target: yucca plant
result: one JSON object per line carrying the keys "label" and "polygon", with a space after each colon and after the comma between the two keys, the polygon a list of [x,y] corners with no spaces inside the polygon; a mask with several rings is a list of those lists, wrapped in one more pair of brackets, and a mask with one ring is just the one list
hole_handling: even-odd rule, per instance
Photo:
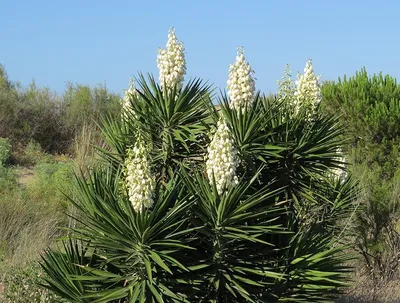
{"label": "yucca plant", "polygon": [[[228,95],[220,98],[219,111],[213,106],[210,87],[197,80],[182,83],[185,70],[183,47],[171,30],[166,50],[159,51],[160,80],[158,84],[152,76],[138,78],[138,89],[132,88],[125,94],[124,109],[120,120],[104,119],[103,132],[109,147],[98,151],[105,161],[76,180],[77,193],[71,201],[79,211],[76,217],[78,223],[60,249],[47,250],[41,265],[48,274],[46,287],[72,302],[329,302],[344,284],[347,270],[343,263],[348,259],[337,237],[343,233],[343,225],[338,224],[352,209],[353,184],[351,180],[335,178],[332,172],[342,165],[338,151],[342,143],[340,136],[341,130],[335,119],[320,116],[317,105],[303,107],[298,103],[308,95],[287,94],[288,98],[270,100],[255,91],[253,72],[240,48],[235,64],[230,67]],[[318,100],[311,96],[310,103]]]}

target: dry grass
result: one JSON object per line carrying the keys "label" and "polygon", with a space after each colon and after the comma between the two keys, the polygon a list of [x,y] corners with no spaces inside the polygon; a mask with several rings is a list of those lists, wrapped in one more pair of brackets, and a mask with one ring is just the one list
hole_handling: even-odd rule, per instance
{"label": "dry grass", "polygon": [[75,136],[74,143],[74,159],[75,167],[78,173],[83,172],[92,167],[96,164],[99,159],[96,153],[96,147],[106,148],[104,141],[99,134],[99,130],[93,125],[85,124],[82,128],[80,133]]}
{"label": "dry grass", "polygon": [[8,263],[12,264],[25,263],[37,258],[40,251],[51,243],[51,240],[57,232],[57,226],[60,221],[60,213],[50,206],[32,201],[25,201],[18,191],[14,191],[0,197],[0,243],[1,245],[0,250],[6,262],[2,264]]}
{"label": "dry grass", "polygon": [[47,247],[54,243],[54,238],[61,235],[60,226],[65,225],[66,219],[65,197],[58,191],[59,183],[68,186],[68,172],[70,164],[45,163],[35,166],[34,170],[25,168],[3,168],[0,178],[0,213],[0,302],[10,303],[41,302],[57,302],[46,300],[52,297],[43,289],[37,285],[41,271],[37,261],[40,257],[40,253]]}
{"label": "dry grass", "polygon": [[400,303],[400,277],[396,277],[396,278],[389,281],[381,281],[374,284],[370,277],[365,271],[360,268],[356,268],[353,278],[352,284],[345,295],[335,302],[340,303]]}

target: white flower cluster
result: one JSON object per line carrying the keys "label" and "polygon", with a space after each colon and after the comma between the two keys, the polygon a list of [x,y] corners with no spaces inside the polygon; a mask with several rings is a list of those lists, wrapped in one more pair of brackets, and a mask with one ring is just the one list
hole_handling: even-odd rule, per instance
{"label": "white flower cluster", "polygon": [[138,97],[139,95],[135,87],[134,79],[132,78],[131,77],[129,84],[129,86],[127,90],[124,90],[124,96],[122,100],[122,116],[126,118],[128,118],[128,114],[131,113],[133,113],[133,108],[132,110],[131,102],[132,96],[134,96]]}
{"label": "white flower cluster", "polygon": [[152,206],[153,202],[154,180],[151,174],[147,156],[148,156],[147,150],[139,137],[134,147],[128,150],[127,157],[125,161],[125,183],[128,193],[129,200],[132,204],[135,210],[139,213],[144,208],[148,208]]}
{"label": "white flower cluster", "polygon": [[245,60],[244,52],[243,48],[239,48],[237,54],[235,63],[229,66],[229,76],[227,84],[228,95],[230,99],[230,107],[238,109],[244,109],[252,104],[255,94],[255,80],[253,76],[254,72],[251,68],[250,64]]}
{"label": "white flower cluster", "polygon": [[238,179],[236,175],[236,168],[239,162],[237,149],[234,146],[233,141],[230,135],[230,130],[224,121],[220,120],[217,125],[217,129],[208,148],[208,152],[206,164],[207,174],[211,184],[214,176],[218,194],[222,194],[227,187],[233,184],[234,185],[238,183]]}
{"label": "white flower cluster", "polygon": [[167,89],[172,89],[176,84],[179,89],[181,87],[184,80],[184,76],[186,73],[186,66],[184,50],[183,43],[177,39],[174,28],[171,28],[168,35],[168,39],[166,49],[159,49],[158,53],[157,62],[158,67],[159,71],[159,82],[162,87],[165,85]]}
{"label": "white flower cluster", "polygon": [[304,74],[298,74],[298,78],[296,82],[295,101],[296,112],[300,109],[298,108],[305,106],[311,116],[314,113],[317,106],[320,102],[322,98],[321,90],[319,82],[320,76],[315,75],[311,60],[309,58],[304,69]]}

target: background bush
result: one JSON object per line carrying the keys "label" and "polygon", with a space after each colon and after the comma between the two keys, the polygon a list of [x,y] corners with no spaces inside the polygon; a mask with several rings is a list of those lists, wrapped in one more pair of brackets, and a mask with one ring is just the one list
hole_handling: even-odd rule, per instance
{"label": "background bush", "polygon": [[0,166],[0,197],[10,191],[16,188],[17,184],[14,171],[12,169],[2,166]]}
{"label": "background bush", "polygon": [[363,191],[358,200],[360,208],[357,214],[354,229],[354,241],[355,247],[362,257],[368,273],[372,274],[375,283],[382,278],[392,278],[396,273],[399,265],[400,247],[399,220],[400,186],[400,157],[399,153],[400,135],[400,87],[395,78],[382,74],[369,76],[365,68],[350,77],[344,77],[336,82],[328,82],[324,84],[322,89],[324,110],[329,114],[340,113],[341,123],[346,129],[345,137],[348,143],[344,147],[349,169],[359,180]]}
{"label": "background bush", "polygon": [[0,138],[0,166],[4,166],[6,164],[10,162],[11,158],[11,152],[12,148],[11,144],[8,139],[4,138]]}
{"label": "background bush", "polygon": [[120,115],[120,96],[109,92],[105,86],[99,85],[92,88],[88,86],[68,83],[64,93],[59,95],[47,88],[38,88],[34,81],[26,88],[9,80],[4,67],[0,66],[0,137],[9,138],[15,150],[23,150],[30,141],[38,144],[44,152],[57,153],[68,153],[73,154],[74,150],[73,145],[75,136],[79,134],[84,124],[101,124],[101,116],[106,114],[115,117]]}

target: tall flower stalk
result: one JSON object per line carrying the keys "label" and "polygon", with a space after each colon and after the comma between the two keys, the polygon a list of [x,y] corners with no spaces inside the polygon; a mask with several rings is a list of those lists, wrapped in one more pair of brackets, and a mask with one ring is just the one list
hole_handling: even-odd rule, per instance
{"label": "tall flower stalk", "polygon": [[208,152],[206,164],[207,174],[211,184],[215,180],[217,190],[220,195],[230,186],[238,184],[238,179],[236,175],[236,168],[239,161],[238,156],[238,152],[234,145],[229,129],[224,119],[220,119],[217,124],[217,128],[207,149]]}
{"label": "tall flower stalk", "polygon": [[153,204],[153,194],[155,182],[150,169],[148,158],[148,152],[140,136],[133,147],[127,151],[127,157],[125,161],[125,185],[127,189],[129,201],[132,203],[133,207],[137,212],[141,212],[143,209],[151,207]]}
{"label": "tall flower stalk", "polygon": [[282,101],[289,102],[293,102],[293,97],[295,92],[292,79],[291,76],[291,72],[289,64],[286,64],[284,71],[284,75],[281,80],[278,80],[278,85],[277,100],[280,102],[284,102]]}
{"label": "tall flower stalk", "polygon": [[316,109],[322,98],[321,89],[319,82],[320,76],[315,75],[311,59],[308,59],[305,66],[304,70],[304,74],[298,74],[296,84],[295,99],[294,97],[295,104],[295,108],[296,114],[300,108],[305,107],[307,114],[309,118],[315,113]]}
{"label": "tall flower stalk", "polygon": [[126,119],[127,119],[130,114],[134,114],[133,111],[131,104],[131,100],[133,96],[139,97],[138,96],[138,92],[136,91],[134,79],[132,78],[130,78],[129,86],[127,90],[124,90],[124,96],[122,100],[122,117]]}
{"label": "tall flower stalk", "polygon": [[184,75],[186,74],[186,70],[185,51],[182,42],[177,39],[174,28],[171,28],[168,35],[168,40],[166,45],[166,49],[159,49],[158,53],[157,62],[158,67],[159,71],[159,81],[161,86],[166,89],[172,89],[176,86],[178,89],[181,88],[184,80]]}
{"label": "tall flower stalk", "polygon": [[254,72],[251,67],[249,63],[246,61],[243,48],[238,48],[236,59],[235,63],[231,64],[229,67],[229,76],[227,84],[228,95],[230,99],[230,107],[239,110],[239,109],[244,110],[252,105],[254,99],[255,93],[255,83]]}

